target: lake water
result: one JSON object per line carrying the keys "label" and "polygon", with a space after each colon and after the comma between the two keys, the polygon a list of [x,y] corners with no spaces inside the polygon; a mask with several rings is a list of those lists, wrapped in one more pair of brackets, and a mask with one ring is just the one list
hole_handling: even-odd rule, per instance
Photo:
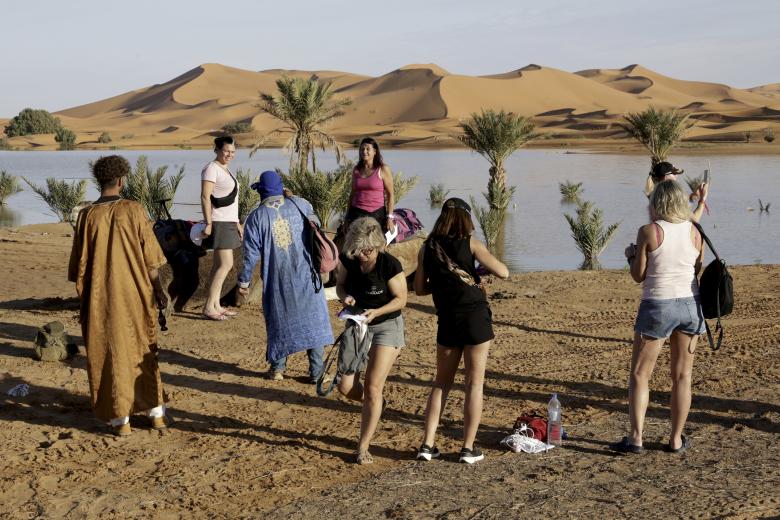
{"label": "lake water", "polygon": [[[571,238],[564,213],[575,214],[574,205],[562,203],[557,184],[567,180],[583,183],[583,198],[592,201],[603,210],[605,223],[622,222],[600,259],[605,268],[624,268],[623,248],[635,239],[638,227],[648,221],[647,200],[642,191],[649,163],[646,156],[575,153],[543,150],[520,150],[507,161],[508,184],[517,186],[514,203],[508,212],[502,256],[512,271],[577,269],[582,259]],[[719,155],[709,158],[712,173],[709,203],[711,214],[704,217],[703,226],[721,255],[730,264],[780,263],[780,156]],[[488,177],[488,164],[480,156],[464,150],[418,151],[408,150],[386,150],[383,155],[393,170],[420,177],[417,187],[395,205],[414,209],[427,228],[431,228],[439,212],[426,201],[430,184],[443,183],[451,190],[450,195],[467,199],[473,195],[483,202],[481,191],[485,190]],[[50,152],[0,152],[0,170],[42,184],[46,177],[77,179],[89,177],[88,162],[107,153],[94,151]],[[214,155],[209,151],[162,150],[142,151],[118,151],[133,163],[139,155],[147,155],[152,168],[167,164],[171,172],[181,165],[185,165],[185,178],[176,195],[173,213],[176,218],[199,219],[199,177],[201,169]],[[10,198],[0,212],[0,227],[57,221],[46,207],[22,182],[25,191]],[[287,168],[290,159],[280,150],[260,150],[250,159],[247,150],[239,150],[231,166],[234,171],[240,167],[257,175],[266,169]],[[707,165],[707,157],[676,155],[673,160],[691,176],[700,175]],[[774,204],[777,215],[758,212],[758,198]],[[321,153],[317,164],[326,169],[336,166],[332,154]],[[90,182],[88,197],[93,200],[98,195]]]}

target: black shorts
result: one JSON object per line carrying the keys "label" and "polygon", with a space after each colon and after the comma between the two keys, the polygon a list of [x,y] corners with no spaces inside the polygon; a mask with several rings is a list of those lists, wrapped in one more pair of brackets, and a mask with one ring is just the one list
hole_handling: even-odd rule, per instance
{"label": "black shorts", "polygon": [[486,303],[466,312],[439,313],[438,320],[437,343],[443,347],[454,348],[462,348],[468,345],[477,345],[492,340],[494,336],[492,325],[492,314],[489,307]]}

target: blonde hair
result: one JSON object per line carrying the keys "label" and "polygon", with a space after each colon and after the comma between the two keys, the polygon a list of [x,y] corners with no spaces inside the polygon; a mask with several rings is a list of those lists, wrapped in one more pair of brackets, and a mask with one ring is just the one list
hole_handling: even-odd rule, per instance
{"label": "blonde hair", "polygon": [[663,220],[672,223],[678,223],[691,220],[691,213],[687,198],[682,189],[676,181],[672,180],[668,180],[657,184],[650,197],[650,212],[653,220]]}
{"label": "blonde hair", "polygon": [[386,239],[377,220],[372,217],[363,217],[354,221],[350,226],[346,236],[343,251],[348,258],[355,258],[361,250],[368,249],[376,249],[380,251],[384,251],[386,244]]}
{"label": "blonde hair", "polygon": [[656,182],[652,176],[652,174],[650,174],[647,178],[644,190],[645,195],[649,198],[654,190],[656,186]]}

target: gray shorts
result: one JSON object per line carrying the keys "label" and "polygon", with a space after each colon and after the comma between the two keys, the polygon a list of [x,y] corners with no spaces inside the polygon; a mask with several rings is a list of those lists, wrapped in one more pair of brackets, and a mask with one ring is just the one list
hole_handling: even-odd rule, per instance
{"label": "gray shorts", "polygon": [[241,246],[241,239],[238,230],[238,226],[236,222],[212,221],[212,232],[210,236],[202,242],[205,249],[223,250],[226,249],[235,249]]}
{"label": "gray shorts", "polygon": [[373,335],[372,345],[376,345],[394,347],[399,349],[405,346],[404,329],[404,322],[401,314],[398,317],[384,321],[376,325],[369,324],[369,330]]}
{"label": "gray shorts", "polygon": [[694,297],[658,300],[642,300],[639,307],[634,330],[644,336],[655,338],[666,338],[671,336],[672,332],[677,331],[691,335],[699,335],[705,331],[705,324],[700,302]]}

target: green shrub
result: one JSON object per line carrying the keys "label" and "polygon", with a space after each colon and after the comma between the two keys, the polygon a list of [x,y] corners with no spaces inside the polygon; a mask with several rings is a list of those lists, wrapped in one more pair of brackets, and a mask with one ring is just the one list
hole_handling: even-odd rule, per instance
{"label": "green shrub", "polygon": [[0,206],[4,205],[7,198],[22,191],[22,190],[17,177],[10,175],[5,171],[0,171]]}
{"label": "green shrub", "polygon": [[763,131],[763,138],[766,142],[771,143],[773,142],[775,138],[774,131],[772,128],[765,128]]}
{"label": "green shrub", "polygon": [[352,173],[355,164],[350,162],[330,172],[319,171],[315,173],[293,169],[288,175],[277,170],[282,178],[284,186],[294,194],[303,198],[312,204],[315,213],[322,224],[323,229],[327,227],[334,215],[346,211],[351,187]]}
{"label": "green shrub", "polygon": [[251,184],[258,181],[259,177],[252,178],[250,169],[245,174],[240,167],[236,172],[236,178],[239,183],[238,206],[239,218],[242,223],[248,214],[257,206],[260,200],[260,196],[258,192],[251,188]]}
{"label": "green shrub", "polygon": [[112,141],[111,135],[107,132],[105,131],[101,133],[101,135],[97,138],[98,143],[104,144],[111,143]]}
{"label": "green shrub", "polygon": [[134,137],[134,134],[130,133],[126,134],[124,134],[119,138],[124,139],[130,139]]}
{"label": "green shrub", "polygon": [[584,258],[580,268],[584,270],[591,270],[600,269],[599,257],[611,239],[620,224],[619,222],[611,225],[604,229],[603,214],[601,210],[595,207],[592,202],[586,201],[578,204],[576,219],[568,214],[564,215],[569,224],[573,238],[578,249],[583,254]]}
{"label": "green shrub", "polygon": [[139,202],[143,205],[152,220],[166,217],[165,213],[160,206],[159,201],[166,200],[165,206],[169,212],[177,189],[184,176],[184,166],[181,166],[176,174],[166,178],[167,165],[159,167],[155,170],[149,169],[147,156],[142,155],[138,157],[135,168],[129,174],[121,191],[122,198]]}
{"label": "green shrub", "polygon": [[61,121],[46,110],[38,109],[25,108],[16,116],[12,118],[4,130],[8,137],[55,133],[61,126]]}
{"label": "green shrub", "polygon": [[578,202],[581,194],[582,194],[582,182],[578,183],[574,183],[567,180],[563,183],[559,183],[559,189],[564,202]]}
{"label": "green shrub", "polygon": [[445,188],[445,184],[441,183],[432,184],[429,189],[429,200],[432,205],[441,205],[446,200],[447,196],[450,192],[450,190]]}
{"label": "green shrub", "polygon": [[9,151],[14,149],[14,147],[10,145],[10,143],[7,137],[3,135],[4,136],[0,136],[0,151]]}
{"label": "green shrub", "polygon": [[249,121],[237,121],[235,122],[226,124],[222,127],[222,131],[228,134],[240,134],[254,132],[254,128]]}
{"label": "green shrub", "polygon": [[74,208],[83,202],[86,194],[87,180],[85,179],[71,183],[53,178],[46,178],[46,186],[40,186],[36,185],[23,176],[24,180],[37,195],[48,205],[60,222],[70,222],[72,225],[72,215]]}
{"label": "green shrub", "polygon": [[72,131],[66,128],[62,127],[57,130],[55,134],[55,141],[59,143],[59,150],[72,150],[75,148],[76,134]]}

